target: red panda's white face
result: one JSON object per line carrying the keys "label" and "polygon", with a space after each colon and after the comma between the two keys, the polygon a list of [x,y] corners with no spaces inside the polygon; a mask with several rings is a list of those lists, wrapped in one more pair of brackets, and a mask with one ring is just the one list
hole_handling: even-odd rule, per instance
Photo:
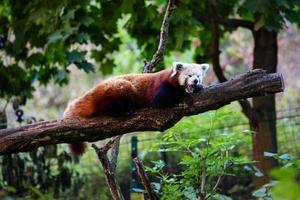
{"label": "red panda's white face", "polygon": [[186,63],[178,62],[174,62],[173,64],[172,75],[170,76],[175,76],[175,74],[178,78],[179,85],[184,86],[187,93],[194,93],[202,89],[203,87],[203,78],[204,78],[209,67],[209,65],[205,63],[205,64]]}

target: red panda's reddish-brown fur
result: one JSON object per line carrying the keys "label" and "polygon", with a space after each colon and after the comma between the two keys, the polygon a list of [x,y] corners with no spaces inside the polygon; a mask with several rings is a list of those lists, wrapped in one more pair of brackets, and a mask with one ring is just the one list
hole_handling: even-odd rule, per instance
{"label": "red panda's reddish-brown fur", "polygon": [[[138,108],[153,106],[155,94],[157,93],[161,86],[163,82],[169,83],[175,87],[179,87],[178,80],[176,76],[171,77],[172,70],[173,69],[169,68],[156,73],[142,74],[131,74],[114,77],[100,83],[80,97],[72,102],[65,111],[64,116],[65,117],[75,116],[85,118],[89,118],[109,113],[112,109],[125,107]],[[125,111],[128,108],[124,108]]]}
{"label": "red panda's reddish-brown fur", "polygon": [[[171,77],[172,71],[171,67],[156,73],[142,74],[131,74],[114,77],[100,83],[90,90],[88,91],[82,96],[70,103],[64,114],[64,117],[74,117],[91,118],[96,116],[103,115],[117,111],[117,113],[124,112],[139,108],[154,106],[156,96],[159,92],[161,90],[162,84],[167,84],[179,91],[179,85],[177,75]],[[85,143],[74,143],[69,146],[72,153],[79,155],[84,153],[86,145]],[[170,99],[175,99],[171,97]]]}

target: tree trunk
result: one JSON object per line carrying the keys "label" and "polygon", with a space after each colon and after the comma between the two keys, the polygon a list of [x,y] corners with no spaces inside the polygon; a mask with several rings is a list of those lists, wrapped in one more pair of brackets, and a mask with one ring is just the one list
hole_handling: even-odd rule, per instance
{"label": "tree trunk", "polygon": [[[253,108],[254,114],[250,120],[250,128],[254,131],[253,138],[253,159],[258,162],[256,165],[261,171],[265,175],[262,177],[255,177],[255,187],[258,188],[270,181],[269,180],[268,174],[273,167],[277,165],[276,160],[264,156],[264,152],[270,152],[277,153],[276,125],[276,117],[275,98],[275,94],[270,94],[260,97],[253,97]],[[254,52],[253,69],[263,69],[267,71],[267,73],[272,73],[276,72],[277,68],[277,33],[268,31],[264,27],[256,31],[253,31],[254,39]]]}

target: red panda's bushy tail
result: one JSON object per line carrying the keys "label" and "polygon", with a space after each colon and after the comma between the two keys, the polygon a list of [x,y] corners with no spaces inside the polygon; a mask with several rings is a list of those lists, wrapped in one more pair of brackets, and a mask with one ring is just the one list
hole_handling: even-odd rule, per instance
{"label": "red panda's bushy tail", "polygon": [[85,142],[75,142],[77,143],[73,143],[69,144],[69,149],[71,153],[76,155],[79,156],[83,154],[86,150],[87,146],[87,143]]}

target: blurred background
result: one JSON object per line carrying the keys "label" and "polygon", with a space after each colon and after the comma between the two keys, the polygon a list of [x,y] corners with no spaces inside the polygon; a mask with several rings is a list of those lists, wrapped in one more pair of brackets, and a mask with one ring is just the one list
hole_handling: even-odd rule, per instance
{"label": "blurred background", "polygon": [[[228,144],[223,141],[216,144],[227,146],[225,151],[233,157],[227,157],[233,164],[229,166],[219,185],[216,193],[224,196],[213,196],[217,199],[252,199],[256,197],[276,199],[276,190],[264,189],[255,194],[252,193],[270,182],[270,171],[288,163],[295,166],[300,157],[299,143],[300,117],[300,81],[299,76],[300,34],[300,2],[291,0],[269,1],[233,0],[229,2],[224,0],[210,1],[183,0],[175,2],[176,7],[171,18],[167,48],[164,60],[155,67],[154,72],[171,66],[173,61],[192,62],[207,62],[212,66],[204,82],[208,85],[224,81],[223,77],[230,78],[256,68],[261,68],[269,72],[282,73],[285,81],[285,91],[265,99],[247,100],[253,111],[259,113],[261,117],[256,119],[250,118],[237,101],[218,110],[182,119],[176,126],[165,132],[146,132],[125,134],[121,140],[116,172],[116,177],[125,199],[130,199],[130,194],[136,193],[132,164],[133,138],[137,137],[138,155],[151,172],[150,179],[159,184],[155,189],[162,194],[162,199],[197,199],[196,195],[188,195],[189,187],[179,188],[180,180],[188,180],[197,179],[197,174],[201,167],[185,163],[187,154],[186,147],[191,148],[192,153],[198,152],[203,142],[209,139],[214,142],[205,144],[218,150],[219,146],[213,147],[218,138],[229,137],[232,143]],[[49,1],[33,0],[29,1],[1,0],[0,5],[0,128],[11,128],[45,120],[60,119],[69,101],[79,96],[99,82],[108,77],[128,73],[141,73],[145,60],[150,61],[158,45],[160,29],[167,3],[165,0],[136,0],[113,1],[83,0],[79,1],[57,0]],[[67,145],[63,144],[38,148],[32,152],[0,156],[0,199],[110,199],[101,165],[94,150],[89,145],[88,152],[78,159],[68,154]],[[300,196],[295,176],[291,176],[290,182],[295,186],[295,200]],[[210,182],[214,184],[221,171],[212,170]],[[225,158],[220,154],[210,157],[213,166],[219,156],[222,162]],[[261,133],[257,141],[252,137],[255,131]],[[281,172],[273,172],[280,181]],[[261,123],[265,123],[269,130],[262,129]],[[189,168],[191,175],[181,174]],[[169,177],[161,174],[178,175],[178,177]],[[99,147],[107,141],[98,141]],[[182,144],[185,139],[190,144]]]}

